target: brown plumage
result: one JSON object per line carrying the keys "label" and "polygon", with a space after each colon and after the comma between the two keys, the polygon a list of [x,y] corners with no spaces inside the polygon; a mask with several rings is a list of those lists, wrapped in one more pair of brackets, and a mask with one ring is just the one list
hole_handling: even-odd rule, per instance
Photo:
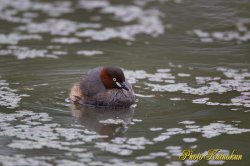
{"label": "brown plumage", "polygon": [[82,76],[79,82],[73,85],[70,92],[70,99],[73,103],[77,104],[90,105],[100,106],[123,107],[128,107],[135,103],[135,97],[133,89],[131,85],[126,80],[123,72],[120,68],[112,66],[106,67],[100,67],[90,70],[87,74]]}

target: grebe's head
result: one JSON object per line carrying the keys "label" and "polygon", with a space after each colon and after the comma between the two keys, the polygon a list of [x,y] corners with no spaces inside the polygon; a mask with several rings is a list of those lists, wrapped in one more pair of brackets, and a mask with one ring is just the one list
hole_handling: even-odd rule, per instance
{"label": "grebe's head", "polygon": [[115,88],[120,89],[124,89],[128,91],[129,91],[129,89],[125,81],[125,77],[123,72],[119,67],[111,66],[106,66],[108,67],[103,67],[100,74],[100,77],[104,85],[107,89],[113,89]]}

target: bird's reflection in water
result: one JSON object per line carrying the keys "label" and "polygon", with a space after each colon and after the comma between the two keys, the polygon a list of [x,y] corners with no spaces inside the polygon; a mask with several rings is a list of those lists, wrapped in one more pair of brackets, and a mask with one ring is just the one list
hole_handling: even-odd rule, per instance
{"label": "bird's reflection in water", "polygon": [[85,128],[89,130],[90,131],[94,131],[100,134],[100,135],[109,136],[104,139],[104,141],[107,141],[115,137],[124,135],[128,128],[128,126],[131,122],[133,117],[135,107],[125,108],[114,109],[102,108],[96,108],[77,105],[72,105],[71,107],[72,115],[76,118],[78,122],[85,126]]}

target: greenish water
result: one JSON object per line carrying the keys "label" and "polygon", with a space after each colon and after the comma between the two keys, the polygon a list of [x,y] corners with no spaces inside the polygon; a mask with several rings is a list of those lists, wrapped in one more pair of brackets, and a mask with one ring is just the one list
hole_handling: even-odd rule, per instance
{"label": "greenish water", "polygon": [[[250,124],[249,120],[250,106],[250,49],[249,45],[250,37],[250,3],[246,0],[239,1],[169,0],[93,1],[88,0],[70,1],[62,1],[0,0],[0,164],[5,165],[189,165],[249,165],[250,146],[249,142],[250,134]],[[136,107],[125,110],[107,110],[92,108],[72,108],[67,99],[70,87],[88,70],[101,65],[116,65],[122,67],[128,80],[132,83],[137,96]],[[181,161],[178,157],[184,149],[195,149],[197,153],[203,153],[210,149],[220,149],[224,153],[230,153],[236,148],[236,154],[243,154],[243,161],[217,161],[213,160],[189,161]]]}

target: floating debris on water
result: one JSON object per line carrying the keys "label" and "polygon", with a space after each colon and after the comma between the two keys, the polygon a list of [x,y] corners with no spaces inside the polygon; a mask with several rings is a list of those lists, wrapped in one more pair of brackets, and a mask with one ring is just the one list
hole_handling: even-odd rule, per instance
{"label": "floating debris on water", "polygon": [[23,47],[12,45],[14,46],[9,46],[8,49],[4,49],[0,51],[0,55],[5,55],[3,56],[9,55],[13,55],[17,57],[17,59],[21,60],[29,58],[45,57],[48,58],[58,58],[58,56],[54,55],[47,50],[45,49],[32,49],[27,47]]}
{"label": "floating debris on water", "polygon": [[195,121],[185,120],[187,121],[178,122],[181,124],[190,125],[195,123]]}
{"label": "floating debris on water", "polygon": [[197,141],[197,138],[183,138],[183,141],[187,143],[189,143]]}
{"label": "floating debris on water", "polygon": [[[204,104],[212,106],[220,105],[221,106],[229,106],[240,107],[238,106],[246,107],[250,107],[250,72],[246,69],[233,69],[221,67],[217,67],[213,72],[221,74],[227,78],[221,77],[195,76],[193,80],[192,85],[187,83],[180,80],[175,76],[187,76],[191,78],[191,74],[187,75],[183,75],[183,73],[174,74],[175,68],[179,68],[178,65],[170,64],[171,67],[172,65],[172,69],[157,69],[154,74],[148,73],[143,70],[139,70],[133,71],[125,70],[125,74],[129,82],[133,84],[143,82],[145,91],[149,89],[155,93],[153,94],[157,94],[157,92],[176,92],[193,95],[195,98],[192,99],[192,103],[197,104]],[[234,93],[235,91],[241,94],[232,98],[228,98],[228,102],[214,101],[210,101],[211,99],[207,97],[199,97],[211,94],[216,94],[221,95],[230,93]],[[168,100],[174,101],[183,100],[188,100],[183,97],[182,98],[176,97],[172,97]]]}
{"label": "floating debris on water", "polygon": [[103,41],[109,40],[115,38],[119,38],[125,40],[135,40],[135,36],[139,34],[145,34],[153,36],[157,36],[164,33],[164,27],[160,19],[160,15],[159,11],[150,9],[152,10],[143,9],[137,6],[127,6],[113,5],[106,1],[104,2],[98,1],[80,0],[80,7],[91,11],[95,9],[99,9],[101,14],[109,14],[113,15],[112,19],[123,22],[127,23],[129,22],[136,21],[136,24],[120,26],[115,28],[111,27],[107,27],[102,30],[86,30],[81,32],[77,32],[76,35],[80,37],[86,37],[92,39],[92,40]]}
{"label": "floating debris on water", "polygon": [[132,154],[134,150],[138,150],[145,149],[145,145],[152,144],[153,144],[152,142],[148,140],[143,137],[138,137],[136,138],[130,138],[125,141],[124,139],[122,145],[119,141],[117,145],[115,140],[113,143],[102,142],[104,143],[97,143],[95,147],[99,148],[103,151],[105,151],[117,154],[123,156],[127,156]]}
{"label": "floating debris on water", "polygon": [[163,130],[163,128],[150,128],[150,131],[159,131]]}
{"label": "floating debris on water", "polygon": [[[216,122],[218,123],[211,123],[207,125],[201,127],[197,125],[191,126],[193,125],[186,125],[186,129],[178,128],[170,128],[166,130],[166,132],[161,133],[161,134],[153,139],[156,141],[165,141],[166,139],[170,139],[172,136],[182,134],[200,133],[205,138],[211,138],[222,135],[223,134],[239,134],[247,132],[250,132],[250,129],[242,128],[238,128],[235,126],[231,124],[227,124]],[[186,138],[187,139],[183,139],[183,141],[196,141],[196,138],[192,139]]]}
{"label": "floating debris on water", "polygon": [[171,98],[168,100],[175,101],[179,101],[184,100],[186,99],[175,97],[177,98]]}
{"label": "floating debris on water", "polygon": [[155,95],[145,95],[136,93],[137,98],[138,97],[147,98],[155,97]]}
{"label": "floating debris on water", "polygon": [[19,43],[19,41],[26,40],[40,40],[43,38],[39,35],[33,35],[35,34],[29,35],[24,35],[16,33],[11,33],[13,34],[7,34],[9,35],[4,34],[0,34],[0,44],[8,44],[15,45]]}
{"label": "floating debris on water", "polygon": [[99,121],[100,123],[107,124],[124,124],[125,122],[121,119],[109,119],[105,120]]}
{"label": "floating debris on water", "polygon": [[[11,85],[5,80],[0,80],[0,106],[5,106],[3,107],[14,109],[12,108],[17,108],[19,105],[22,98],[21,97],[23,96],[16,94],[17,90],[16,89],[12,89],[8,86]],[[25,97],[24,95],[23,97]]]}
{"label": "floating debris on water", "polygon": [[[158,127],[154,128],[155,127],[149,128],[150,132],[161,132],[159,135],[150,139],[143,137],[114,137],[108,142],[103,142],[102,139],[108,138],[97,133],[84,128],[86,127],[77,124],[70,127],[64,128],[61,124],[53,122],[53,118],[46,113],[41,113],[23,110],[8,114],[0,113],[0,136],[11,137],[15,138],[10,141],[6,146],[12,148],[22,150],[40,150],[44,148],[54,149],[65,152],[65,155],[69,154],[73,155],[78,159],[74,162],[91,162],[94,160],[92,152],[88,152],[84,145],[89,144],[94,144],[94,147],[104,152],[108,152],[120,156],[131,156],[135,151],[139,151],[145,149],[150,148],[150,145],[158,144],[158,143],[166,141],[177,135],[182,136],[181,141],[191,144],[197,141],[198,137],[193,137],[195,132],[203,137],[209,139],[225,134],[240,134],[250,132],[250,129],[236,127],[239,121],[234,121],[234,124],[226,124],[222,121],[218,121],[207,125],[192,125],[199,123],[189,120],[185,120],[178,123],[184,126],[184,128],[168,128],[166,129]],[[182,152],[181,146],[166,146],[166,151],[151,152],[147,155],[136,155],[135,158],[141,161],[148,160],[152,161],[156,158],[161,157],[170,159],[174,156],[179,156]],[[51,163],[51,161],[59,162],[58,158],[48,158],[44,155],[44,159],[39,160],[38,158],[34,158],[39,163],[47,162]],[[15,157],[9,158],[4,162],[14,162]],[[25,163],[26,161],[26,155],[22,156],[22,157]],[[65,163],[72,163],[70,159]]]}
{"label": "floating debris on water", "polygon": [[131,121],[136,122],[142,122],[142,120],[140,119],[134,119]]}
{"label": "floating debris on water", "polygon": [[200,29],[196,29],[189,33],[196,35],[199,39],[200,37],[201,42],[208,43],[210,43],[214,41],[235,41],[238,43],[246,42],[250,40],[250,29],[248,28],[250,24],[250,19],[241,19],[234,25],[235,27],[235,29],[229,31],[219,32],[221,31],[207,32]]}
{"label": "floating debris on water", "polygon": [[192,74],[184,73],[178,73],[177,75],[180,77],[190,77],[191,75]]}
{"label": "floating debris on water", "polygon": [[61,38],[54,38],[50,41],[53,43],[57,43],[68,44],[81,43],[82,41],[80,39],[72,37],[70,38],[63,37]]}
{"label": "floating debris on water", "polygon": [[103,51],[93,50],[80,50],[82,51],[77,51],[77,54],[80,55],[91,56],[95,55],[99,55],[103,54]]}

